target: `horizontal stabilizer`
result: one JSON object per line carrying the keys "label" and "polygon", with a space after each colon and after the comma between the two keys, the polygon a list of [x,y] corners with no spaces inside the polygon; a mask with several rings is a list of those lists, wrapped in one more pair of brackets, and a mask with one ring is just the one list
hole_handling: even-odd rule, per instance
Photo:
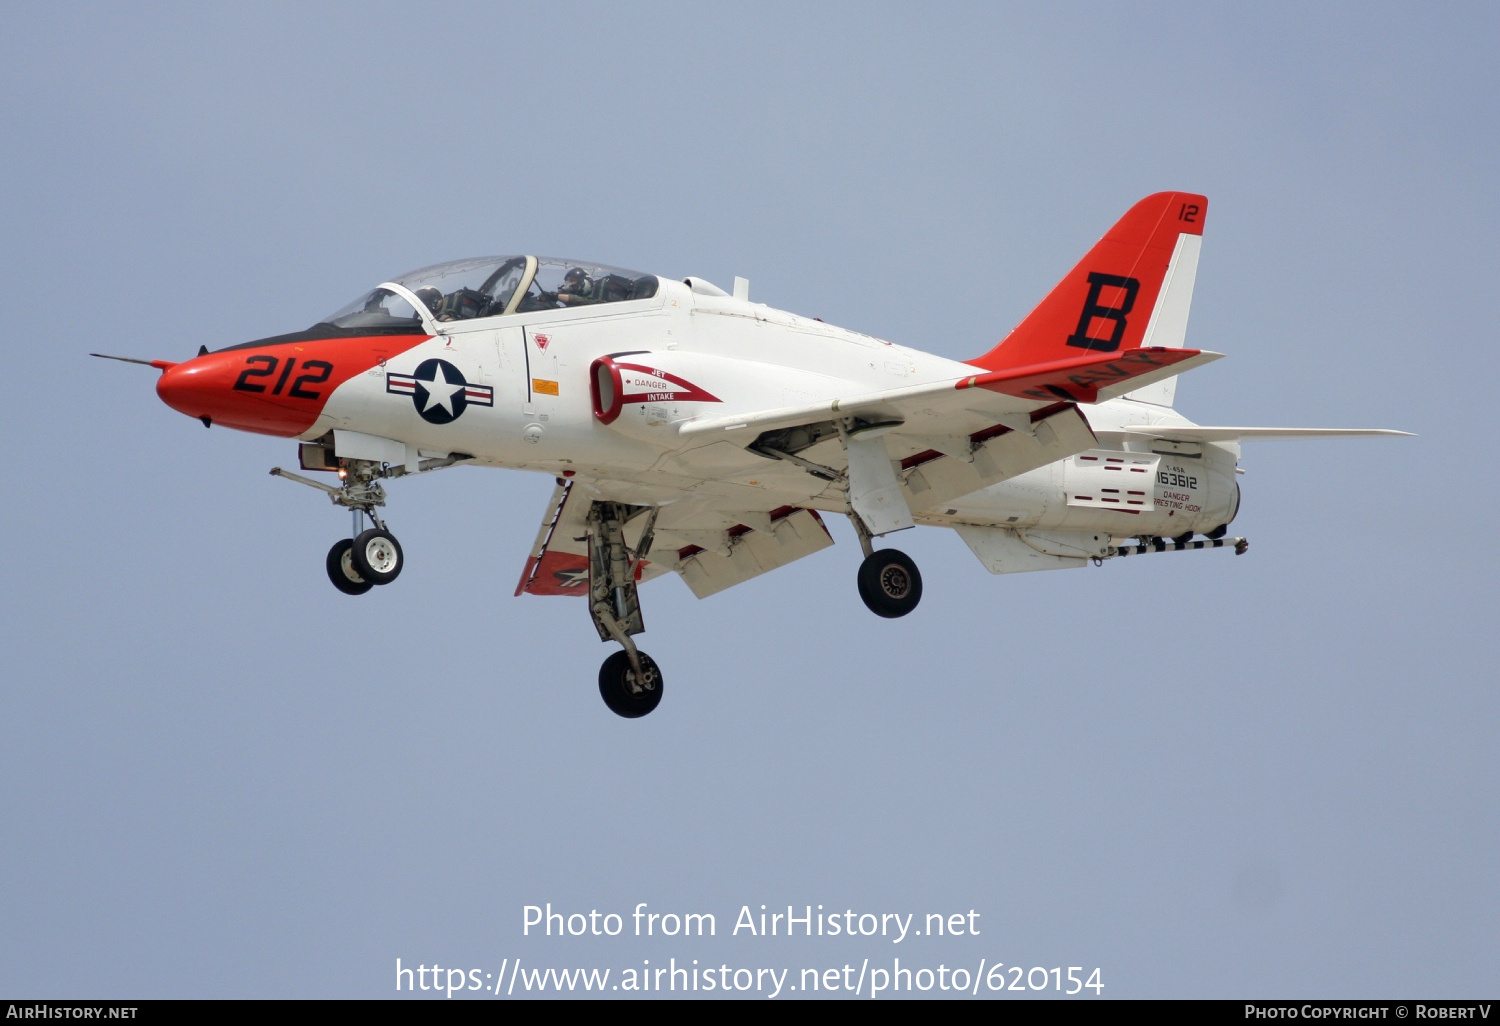
{"label": "horizontal stabilizer", "polygon": [[1111,357],[1083,356],[1036,365],[989,372],[963,380],[958,387],[977,387],[1013,396],[1041,401],[1066,401],[1092,404],[1105,401],[1147,384],[1160,381],[1221,358],[1222,354],[1181,348],[1130,349]]}
{"label": "horizontal stabilizer", "polygon": [[1126,434],[1156,438],[1173,441],[1194,442],[1234,441],[1254,439],[1323,438],[1338,437],[1391,436],[1416,437],[1413,433],[1390,429],[1357,429],[1211,426],[1131,426],[1123,429]]}

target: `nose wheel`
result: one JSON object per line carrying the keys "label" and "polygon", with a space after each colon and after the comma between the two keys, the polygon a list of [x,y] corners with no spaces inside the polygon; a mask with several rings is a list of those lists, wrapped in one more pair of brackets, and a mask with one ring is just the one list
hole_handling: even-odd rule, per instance
{"label": "nose wheel", "polygon": [[900,550],[886,549],[874,551],[864,559],[859,569],[857,579],[859,593],[866,606],[877,615],[887,618],[899,618],[912,612],[919,603],[922,593],[922,579],[915,562]]}
{"label": "nose wheel", "polygon": [[345,538],[335,543],[328,553],[326,564],[327,573],[334,586],[341,592],[351,595],[361,595],[373,588],[373,583],[361,576],[353,564],[352,556],[353,540]]}
{"label": "nose wheel", "polygon": [[399,543],[387,530],[373,529],[363,532],[353,539],[341,539],[332,546],[326,560],[326,569],[330,580],[337,589],[345,594],[360,595],[369,591],[372,587],[389,583],[398,576],[405,563]]}
{"label": "nose wheel", "polygon": [[404,567],[404,559],[400,545],[389,531],[378,527],[361,532],[353,541],[351,547],[351,563],[353,568],[362,579],[373,585],[383,585],[394,581]]}

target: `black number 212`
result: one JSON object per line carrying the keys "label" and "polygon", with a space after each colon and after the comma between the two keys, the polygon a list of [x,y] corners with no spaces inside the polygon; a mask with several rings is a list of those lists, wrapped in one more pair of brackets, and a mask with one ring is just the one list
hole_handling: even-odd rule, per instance
{"label": "black number 212", "polygon": [[[333,364],[322,360],[306,360],[302,366],[303,372],[293,380],[286,394],[292,397],[307,399],[318,399],[322,393],[307,388],[327,381],[333,369]],[[236,390],[259,393],[267,392],[267,385],[263,383],[254,383],[249,379],[256,378],[268,379],[274,376],[280,361],[277,357],[266,355],[256,355],[246,358],[246,368],[239,376],[232,387]],[[270,394],[281,395],[296,365],[296,358],[288,358]]]}

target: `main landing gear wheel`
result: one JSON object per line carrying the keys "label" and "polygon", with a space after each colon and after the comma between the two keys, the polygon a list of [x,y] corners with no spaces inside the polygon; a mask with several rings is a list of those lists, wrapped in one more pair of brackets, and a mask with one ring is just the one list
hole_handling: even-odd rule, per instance
{"label": "main landing gear wheel", "polygon": [[874,552],[863,561],[858,572],[858,587],[861,598],[871,611],[884,618],[899,618],[916,609],[922,594],[922,579],[915,562],[903,552],[892,548]]}
{"label": "main landing gear wheel", "polygon": [[356,574],[372,585],[383,585],[395,580],[400,573],[404,563],[401,547],[392,534],[382,528],[372,528],[359,534],[352,543],[351,561]]}
{"label": "main landing gear wheel", "polygon": [[661,673],[656,663],[645,652],[637,652],[642,672],[639,677],[632,668],[628,654],[624,651],[617,651],[608,657],[601,666],[599,677],[600,694],[609,709],[621,717],[636,718],[644,716],[654,710],[661,700],[663,685]]}
{"label": "main landing gear wheel", "polygon": [[374,586],[371,582],[363,578],[353,566],[352,557],[353,542],[347,538],[339,541],[330,549],[326,562],[327,573],[334,586],[343,593],[351,595],[359,595],[369,591]]}

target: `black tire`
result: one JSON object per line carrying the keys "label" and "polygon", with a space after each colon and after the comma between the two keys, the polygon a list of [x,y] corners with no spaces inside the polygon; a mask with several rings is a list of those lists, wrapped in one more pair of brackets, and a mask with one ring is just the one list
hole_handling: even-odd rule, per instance
{"label": "black tire", "polygon": [[922,579],[915,562],[903,552],[893,549],[876,551],[862,562],[857,577],[860,596],[871,611],[884,618],[897,618],[907,615],[917,607],[922,595]]}
{"label": "black tire", "polygon": [[327,556],[326,567],[329,578],[338,591],[351,595],[359,595],[367,592],[374,586],[370,582],[362,578],[353,567],[351,555],[353,544],[351,540],[346,538],[334,544]]}
{"label": "black tire", "polygon": [[396,579],[404,566],[404,558],[400,545],[388,531],[376,528],[363,531],[353,541],[351,558],[354,569],[362,579],[376,586],[388,584]]}
{"label": "black tire", "polygon": [[605,660],[599,672],[599,687],[601,696],[609,709],[623,718],[638,718],[646,715],[655,709],[661,700],[663,687],[661,673],[656,663],[644,652],[638,653],[645,680],[643,686],[638,686],[627,653],[622,650],[614,653]]}

